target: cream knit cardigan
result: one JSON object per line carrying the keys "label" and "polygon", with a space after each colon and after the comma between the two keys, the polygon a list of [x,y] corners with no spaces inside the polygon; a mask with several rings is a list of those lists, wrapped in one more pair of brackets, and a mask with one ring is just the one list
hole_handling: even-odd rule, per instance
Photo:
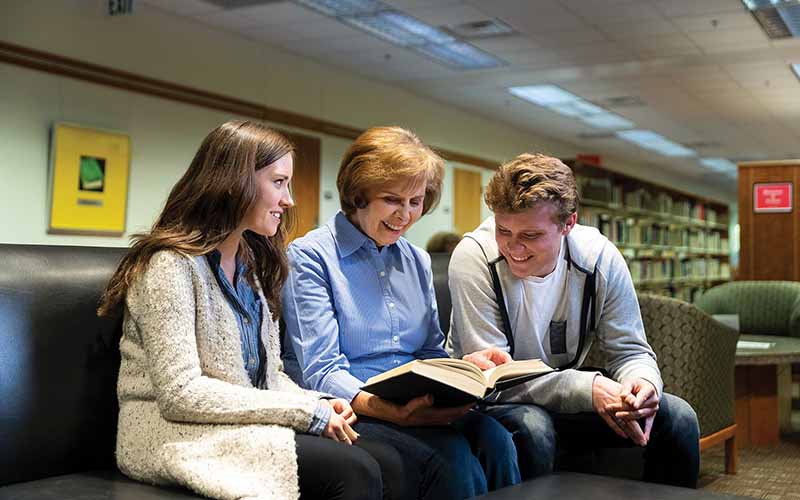
{"label": "cream knit cardigan", "polygon": [[205,496],[222,499],[297,499],[299,494],[294,433],[308,430],[319,397],[318,393],[302,390],[283,373],[279,352],[279,334],[259,287],[258,292],[264,306],[261,333],[266,353],[266,373],[259,390],[253,387],[245,371],[236,319],[205,258],[184,256],[172,251],[162,251],[153,256],[146,271],[128,289],[120,346],[121,362],[118,386],[120,409],[116,450],[117,464],[121,471],[134,479],[157,484],[179,484]]}

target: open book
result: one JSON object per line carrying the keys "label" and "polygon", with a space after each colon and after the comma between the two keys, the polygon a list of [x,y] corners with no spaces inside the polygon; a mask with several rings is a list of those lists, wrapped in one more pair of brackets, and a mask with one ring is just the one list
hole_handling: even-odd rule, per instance
{"label": "open book", "polygon": [[399,403],[404,403],[413,398],[427,394],[433,395],[435,406],[459,406],[485,398],[495,391],[505,389],[555,370],[538,359],[514,361],[483,371],[472,363],[460,359],[436,358],[437,359],[416,360],[368,379],[362,390]]}

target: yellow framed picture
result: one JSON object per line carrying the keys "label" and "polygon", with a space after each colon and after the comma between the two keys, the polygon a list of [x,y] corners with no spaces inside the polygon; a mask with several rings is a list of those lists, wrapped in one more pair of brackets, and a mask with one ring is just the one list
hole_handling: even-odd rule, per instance
{"label": "yellow framed picture", "polygon": [[51,146],[49,234],[68,234],[114,236],[121,236],[125,231],[130,153],[130,138],[125,134],[88,128],[66,123],[55,123],[52,131]]}

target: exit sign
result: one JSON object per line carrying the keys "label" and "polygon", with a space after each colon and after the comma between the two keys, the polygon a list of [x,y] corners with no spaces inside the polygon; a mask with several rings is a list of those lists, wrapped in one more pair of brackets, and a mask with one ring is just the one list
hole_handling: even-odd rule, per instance
{"label": "exit sign", "polygon": [[792,212],[793,187],[791,182],[782,182],[778,183],[758,183],[754,184],[754,212],[772,212],[770,213]]}

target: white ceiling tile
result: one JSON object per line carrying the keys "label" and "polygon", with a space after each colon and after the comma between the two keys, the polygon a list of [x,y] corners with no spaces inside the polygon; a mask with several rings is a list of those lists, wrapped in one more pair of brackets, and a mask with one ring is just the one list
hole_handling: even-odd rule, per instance
{"label": "white ceiling tile", "polygon": [[473,39],[469,42],[480,48],[493,54],[502,55],[509,52],[536,50],[542,49],[542,45],[525,36],[519,35],[514,35],[510,36],[504,36]]}
{"label": "white ceiling tile", "polygon": [[246,17],[251,21],[251,25],[270,25],[303,23],[324,20],[326,17],[300,5],[290,2],[275,2],[236,9],[232,11],[240,16]]}
{"label": "white ceiling tile", "polygon": [[227,30],[237,31],[246,28],[261,25],[248,18],[231,11],[217,11],[212,13],[207,13],[194,17],[194,19],[207,25]]}
{"label": "white ceiling tile", "polygon": [[497,17],[521,32],[531,34],[557,32],[563,30],[570,30],[575,31],[589,27],[587,23],[554,0],[538,0],[534,3],[527,0],[494,0],[490,2],[481,0],[470,0],[468,3],[477,9],[492,17]]}
{"label": "white ceiling tile", "polygon": [[769,40],[765,33],[759,27],[742,27],[744,28],[720,29],[712,31],[696,32],[690,32],[686,35],[696,43],[700,45],[749,44],[750,43],[754,44],[768,42]]}
{"label": "white ceiling tile", "polygon": [[714,31],[722,29],[758,28],[758,25],[754,18],[749,12],[742,10],[742,12],[730,12],[687,16],[671,18],[671,21],[679,27],[683,32],[693,32]]}
{"label": "white ceiling tile", "polygon": [[503,59],[512,64],[527,68],[548,67],[553,67],[558,66],[562,62],[561,55],[555,51],[539,49],[540,50],[529,50],[510,52],[503,54]]}
{"label": "white ceiling tile", "polygon": [[734,12],[746,10],[741,0],[652,0],[655,7],[665,15],[669,17],[676,17],[698,15],[727,12]]}
{"label": "white ceiling tile", "polygon": [[635,43],[632,44],[632,50],[639,55],[643,57],[668,57],[686,55],[699,55],[702,53],[695,43],[682,34],[654,36],[649,38],[637,38]]}
{"label": "white ceiling tile", "polygon": [[634,22],[650,20],[661,16],[660,12],[654,9],[652,4],[638,0],[628,0],[624,2],[616,1],[611,2],[605,1],[567,0],[560,0],[563,5],[576,14],[582,17],[593,24],[610,23],[626,21],[627,22]]}
{"label": "white ceiling tile", "polygon": [[582,30],[572,31],[566,30],[543,34],[532,35],[530,38],[543,47],[552,48],[562,48],[585,45],[596,42],[605,42],[610,40],[608,36],[594,28],[580,29]]}
{"label": "white ceiling tile", "polygon": [[664,19],[659,18],[646,21],[633,23],[618,23],[618,22],[601,25],[597,28],[614,40],[624,40],[634,38],[649,38],[653,36],[676,34],[679,33],[675,25]]}
{"label": "white ceiling tile", "polygon": [[363,33],[333,19],[322,19],[324,20],[314,21],[307,23],[299,23],[287,25],[281,25],[261,27],[250,27],[242,28],[241,32],[249,37],[267,42],[280,42],[309,39],[316,39],[323,43],[326,38],[344,38]]}
{"label": "white ceiling tile", "polygon": [[143,0],[145,4],[155,7],[159,9],[183,16],[194,16],[222,10],[221,7],[199,0]]}

